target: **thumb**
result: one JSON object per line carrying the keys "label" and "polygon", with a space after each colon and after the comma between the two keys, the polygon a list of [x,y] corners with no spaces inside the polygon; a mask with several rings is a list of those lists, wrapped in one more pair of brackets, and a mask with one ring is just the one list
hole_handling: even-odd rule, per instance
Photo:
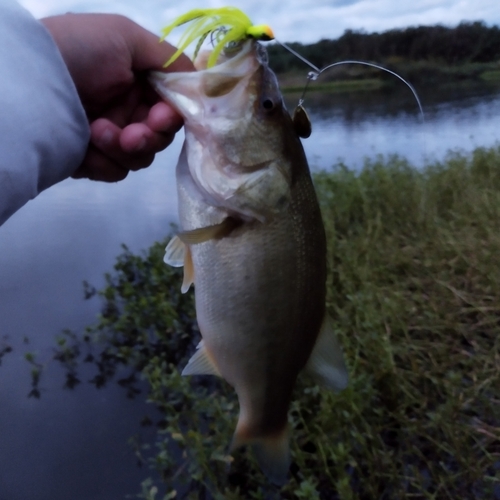
{"label": "thumb", "polygon": [[[137,25],[132,41],[131,54],[132,52],[132,69],[136,71],[157,70],[161,70],[166,62],[178,49],[165,41],[160,42],[159,37]],[[185,54],[181,54],[169,67],[169,71],[175,72],[186,71],[194,71],[194,67],[192,62]]]}

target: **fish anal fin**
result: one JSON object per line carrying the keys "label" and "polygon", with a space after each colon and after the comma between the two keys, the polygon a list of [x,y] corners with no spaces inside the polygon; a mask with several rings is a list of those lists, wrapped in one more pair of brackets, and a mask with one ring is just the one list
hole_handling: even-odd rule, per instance
{"label": "fish anal fin", "polygon": [[232,217],[228,217],[221,222],[222,223],[205,227],[182,232],[177,236],[186,244],[197,244],[216,239],[220,239],[227,236],[237,227],[242,223],[241,221]]}
{"label": "fish anal fin", "polygon": [[180,267],[184,266],[186,245],[184,244],[178,236],[174,236],[169,242],[165,250],[164,262],[169,265],[173,267]]}
{"label": "fish anal fin", "polygon": [[336,391],[340,391],[346,388],[348,383],[348,372],[345,363],[341,347],[335,335],[331,318],[326,314],[322,325],[321,330],[306,367],[306,371],[312,375],[319,383],[329,389]]}
{"label": "fish anal fin", "polygon": [[288,425],[285,425],[282,430],[270,435],[253,437],[248,432],[244,425],[239,421],[231,445],[231,452],[244,445],[250,445],[259,465],[269,481],[278,486],[282,485],[286,482],[290,464],[289,437],[289,432]]}
{"label": "fish anal fin", "polygon": [[181,293],[186,293],[189,289],[189,288],[194,282],[194,267],[192,259],[192,255],[189,246],[185,245],[184,262],[184,272],[183,281],[181,289]]}
{"label": "fish anal fin", "polygon": [[202,340],[198,345],[197,349],[193,356],[192,356],[183,370],[181,376],[193,375],[215,375],[220,377],[221,375],[213,360],[207,350]]}

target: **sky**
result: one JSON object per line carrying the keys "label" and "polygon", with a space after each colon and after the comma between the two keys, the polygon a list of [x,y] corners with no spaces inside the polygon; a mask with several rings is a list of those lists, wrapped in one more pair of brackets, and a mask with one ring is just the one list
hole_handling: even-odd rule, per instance
{"label": "sky", "polygon": [[[37,17],[60,14],[67,12],[102,12],[123,14],[155,33],[159,33],[162,27],[168,24],[178,16],[194,8],[220,7],[230,5],[240,8],[251,18],[254,24],[267,24],[271,26],[277,39],[283,42],[293,42],[312,43],[323,38],[332,39],[339,37],[347,29],[381,32],[393,28],[403,28],[408,26],[441,24],[452,27],[462,21],[484,20],[488,25],[500,25],[500,11],[499,0],[240,0],[226,1],[210,0],[183,0],[179,2],[167,0],[21,0],[19,1]],[[173,44],[177,40],[175,35],[169,39]]]}

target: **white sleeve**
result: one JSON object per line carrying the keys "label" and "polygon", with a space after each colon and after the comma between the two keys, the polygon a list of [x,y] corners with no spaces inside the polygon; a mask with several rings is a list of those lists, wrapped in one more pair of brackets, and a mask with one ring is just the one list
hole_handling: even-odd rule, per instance
{"label": "white sleeve", "polygon": [[0,0],[0,225],[28,201],[50,186],[70,176],[83,161],[90,135],[88,121],[71,77],[55,43],[47,30],[14,0]]}

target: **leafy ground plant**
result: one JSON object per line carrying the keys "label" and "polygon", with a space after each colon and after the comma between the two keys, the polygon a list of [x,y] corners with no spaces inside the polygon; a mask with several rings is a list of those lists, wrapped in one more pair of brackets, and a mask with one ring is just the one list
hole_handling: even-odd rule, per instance
{"label": "leafy ground plant", "polygon": [[[149,401],[161,411],[156,441],[137,450],[148,454],[150,465],[160,473],[161,481],[144,483],[140,498],[163,500],[170,498],[257,499],[447,499],[500,498],[500,148],[476,150],[471,156],[452,154],[444,161],[417,171],[401,158],[369,160],[357,174],[340,165],[315,177],[328,237],[328,307],[347,357],[351,378],[349,388],[336,396],[301,378],[290,411],[292,458],[290,481],[280,491],[269,486],[250,455],[243,450],[231,457],[226,453],[237,419],[238,403],[233,390],[222,381],[207,377],[181,378],[180,371],[200,338],[195,321],[192,294],[180,295],[181,273],[162,263],[164,242],[153,245],[145,255],[133,255],[126,249],[107,278],[107,287],[98,293],[105,303],[98,323],[87,330],[86,339],[98,340],[105,348],[92,360],[99,369],[94,384],[104,384],[122,365],[131,371],[121,382],[130,391],[138,377],[145,379]],[[61,359],[73,367],[78,353],[63,341]]]}

